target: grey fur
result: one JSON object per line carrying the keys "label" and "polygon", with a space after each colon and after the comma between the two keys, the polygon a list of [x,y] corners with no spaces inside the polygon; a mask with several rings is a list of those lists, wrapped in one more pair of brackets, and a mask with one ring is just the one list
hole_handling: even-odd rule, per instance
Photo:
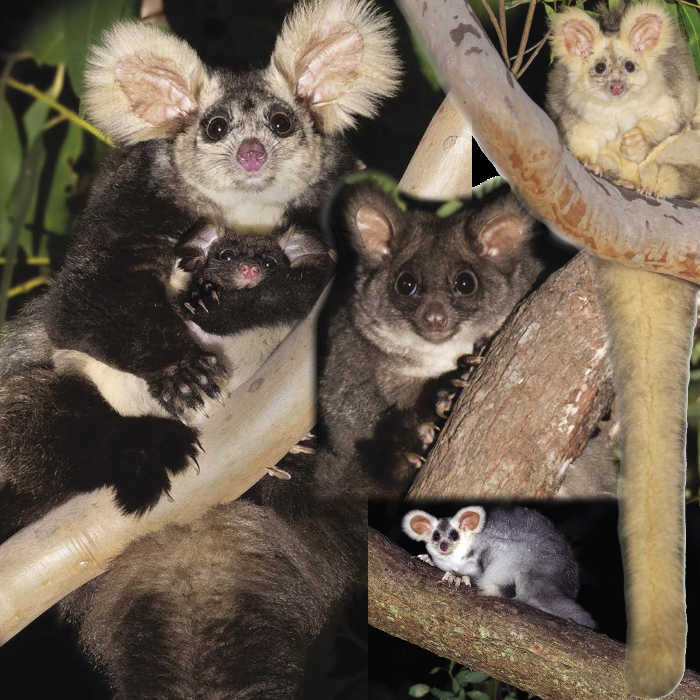
{"label": "grey fur", "polygon": [[[485,525],[479,524],[483,529],[472,532],[468,529],[459,527],[457,520],[459,514],[474,507],[460,510],[455,518],[438,520],[421,511],[411,511],[404,520],[404,530],[411,538],[426,542],[426,548],[435,566],[449,573],[467,577],[486,595],[510,597],[556,616],[566,618],[586,627],[595,627],[594,619],[575,601],[579,591],[579,570],[568,543],[555,529],[550,520],[537,511],[522,507],[509,510],[494,507],[485,514]],[[432,518],[433,528],[420,535],[410,528],[410,521],[416,515]],[[474,508],[483,514],[483,509]]]}

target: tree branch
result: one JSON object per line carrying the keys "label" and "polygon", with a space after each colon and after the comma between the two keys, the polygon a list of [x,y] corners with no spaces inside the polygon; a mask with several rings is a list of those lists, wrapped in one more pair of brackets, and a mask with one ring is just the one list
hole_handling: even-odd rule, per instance
{"label": "tree branch", "polygon": [[217,406],[202,426],[201,440],[206,451],[200,460],[201,473],[191,470],[173,479],[171,491],[174,502],[162,499],[152,511],[138,519],[123,515],[115,505],[111,490],[104,489],[76,497],[18,533],[0,546],[0,645],[6,642],[44,611],[77,588],[106,570],[110,562],[134,539],[172,523],[188,523],[214,505],[232,500],[247,490],[287,453],[290,447],[303,438],[315,422],[315,349],[316,343],[315,320],[325,297],[325,292],[310,317],[294,329],[277,350],[248,382],[232,390],[223,407]]}
{"label": "tree branch", "polygon": [[503,498],[551,497],[559,490],[568,465],[580,455],[602,416],[608,411],[613,395],[611,377],[591,274],[584,255],[579,255],[566,267],[553,275],[519,307],[495,339],[484,363],[471,376],[426,464],[421,469],[409,493],[410,499],[451,498],[457,499],[473,495]]}
{"label": "tree branch", "polygon": [[[369,623],[385,632],[534,694],[545,700],[588,700],[593,697],[608,700],[629,700],[634,697],[627,692],[624,677],[624,645],[588,629],[546,614],[529,606],[498,598],[481,596],[476,589],[454,589],[440,582],[442,572],[410,556],[371,527],[368,542]],[[669,700],[694,700],[700,696],[700,675],[687,670],[683,680]]]}
{"label": "tree branch", "polygon": [[484,152],[501,174],[509,181],[523,203],[554,231],[589,250],[596,256],[630,266],[666,273],[700,284],[700,247],[697,236],[700,225],[700,208],[681,200],[647,200],[636,192],[617,187],[590,174],[566,148],[551,120],[528,97],[502,62],[470,6],[462,0],[446,0],[440,3],[427,3],[422,0],[400,0],[399,4],[415,27],[420,39],[446,84],[450,86],[452,99],[459,110],[472,125],[474,136]]}

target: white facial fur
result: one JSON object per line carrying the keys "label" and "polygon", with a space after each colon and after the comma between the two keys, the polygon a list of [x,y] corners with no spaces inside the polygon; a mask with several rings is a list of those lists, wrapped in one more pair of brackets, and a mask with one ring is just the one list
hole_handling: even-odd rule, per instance
{"label": "white facial fur", "polygon": [[[425,542],[427,551],[436,567],[442,570],[460,575],[469,575],[475,573],[476,561],[468,556],[473,539],[484,529],[486,522],[485,510],[479,506],[469,506],[462,509],[451,519],[438,519],[424,511],[412,510],[403,517],[402,526],[405,533],[414,540]],[[448,537],[451,531],[459,532],[459,538],[454,542]],[[442,551],[439,542],[445,542],[448,547],[446,551]],[[438,541],[434,539],[435,533],[439,533],[440,537]]]}

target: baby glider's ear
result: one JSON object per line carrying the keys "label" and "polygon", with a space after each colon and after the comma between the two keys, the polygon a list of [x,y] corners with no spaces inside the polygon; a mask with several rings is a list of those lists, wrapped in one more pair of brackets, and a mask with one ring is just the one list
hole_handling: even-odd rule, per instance
{"label": "baby glider's ear", "polygon": [[412,510],[404,516],[402,523],[402,530],[411,538],[418,541],[428,541],[438,522],[436,518],[426,512],[419,510]]}
{"label": "baby glider's ear", "polygon": [[175,250],[176,256],[180,257],[179,267],[187,272],[191,272],[203,268],[206,264],[211,246],[220,238],[223,232],[220,228],[210,224],[207,224],[196,228],[182,239],[176,246]]}
{"label": "baby glider's ear", "polygon": [[277,40],[268,72],[274,81],[285,86],[294,98],[306,106],[313,113],[320,128],[327,133],[337,133],[354,126],[357,116],[375,117],[380,100],[396,93],[399,85],[400,62],[395,47],[394,32],[386,16],[378,12],[371,0],[313,0],[299,2],[287,18]]}
{"label": "baby glider's ear", "polygon": [[89,120],[119,144],[128,144],[155,138],[172,137],[184,129],[202,110],[202,105],[215,101],[209,94],[213,87],[208,71],[193,49],[183,40],[156,27],[135,22],[119,22],[104,34],[100,43],[92,48],[88,57],[85,79],[84,109]]}
{"label": "baby glider's ear", "polygon": [[292,268],[312,266],[329,262],[329,249],[317,235],[303,230],[295,226],[291,226],[280,238],[279,243]]}

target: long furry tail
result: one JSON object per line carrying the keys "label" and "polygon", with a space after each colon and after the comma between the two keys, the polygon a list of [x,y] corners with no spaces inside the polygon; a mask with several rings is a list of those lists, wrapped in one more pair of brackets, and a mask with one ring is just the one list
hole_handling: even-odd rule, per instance
{"label": "long furry tail", "polygon": [[684,504],[686,423],[689,360],[696,317],[697,286],[679,279],[596,260],[593,264],[596,275],[598,297],[608,341],[619,413],[621,417],[623,461],[620,484],[620,532],[624,559],[628,629],[626,671],[629,691],[648,698],[664,697],[677,686],[685,670],[686,627],[684,572],[685,547]]}

